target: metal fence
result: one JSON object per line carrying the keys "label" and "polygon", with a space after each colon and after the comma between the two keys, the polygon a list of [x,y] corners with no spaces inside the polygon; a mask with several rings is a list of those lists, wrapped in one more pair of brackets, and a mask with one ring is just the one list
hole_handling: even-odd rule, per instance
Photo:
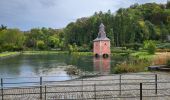
{"label": "metal fence", "polygon": [[[117,99],[122,100],[126,98],[131,98],[128,100],[132,100],[134,98],[139,98],[139,100],[141,100],[144,98],[153,97],[151,98],[157,97],[161,97],[170,96],[170,82],[166,81],[159,80],[157,74],[123,74],[119,75],[106,75],[94,76],[96,77],[89,75],[83,76],[80,78],[73,79],[65,81],[53,81],[55,80],[48,81],[42,80],[46,77],[40,77],[38,81],[34,81],[14,82],[4,82],[4,80],[11,80],[16,78],[1,78],[1,88],[0,99],[5,100],[36,100],[100,100],[113,100]],[[14,86],[14,87],[11,85],[22,85],[20,86]],[[10,84],[10,86],[4,86],[7,85]],[[128,76],[132,76],[132,78],[130,77]],[[26,84],[25,86],[22,84]],[[33,77],[28,78],[29,79]],[[32,85],[27,85],[30,84]]]}

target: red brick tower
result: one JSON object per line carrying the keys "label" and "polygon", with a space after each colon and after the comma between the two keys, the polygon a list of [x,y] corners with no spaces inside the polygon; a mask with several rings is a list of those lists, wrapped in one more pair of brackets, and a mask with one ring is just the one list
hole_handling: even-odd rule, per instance
{"label": "red brick tower", "polygon": [[98,37],[94,40],[93,41],[93,52],[96,57],[100,56],[107,57],[110,55],[110,39],[106,37],[105,28],[105,27],[102,22],[100,26],[99,25],[99,30]]}

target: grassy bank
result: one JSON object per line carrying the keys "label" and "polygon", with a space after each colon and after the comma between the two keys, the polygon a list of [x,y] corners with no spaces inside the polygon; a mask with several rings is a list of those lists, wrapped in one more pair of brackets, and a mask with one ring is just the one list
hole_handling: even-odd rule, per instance
{"label": "grassy bank", "polygon": [[132,57],[134,57],[140,60],[148,60],[148,61],[152,60],[155,56],[154,54],[149,54],[148,52],[144,51],[140,51],[132,53],[129,55]]}
{"label": "grassy bank", "polygon": [[[23,51],[22,54],[27,55],[32,55],[45,54],[69,54],[69,52],[67,51]],[[84,56],[90,56],[88,55],[92,56],[94,54],[91,52],[73,52],[69,55],[73,55]]]}
{"label": "grassy bank", "polygon": [[113,70],[114,73],[122,73],[137,72],[143,72],[147,71],[147,67],[151,65],[153,61],[153,59],[154,59],[156,55],[149,54],[148,52],[144,51],[136,51],[138,52],[134,52],[129,54],[129,58],[128,60],[123,62],[120,64],[116,65],[116,66]]}
{"label": "grassy bank", "polygon": [[27,55],[32,55],[45,54],[62,54],[63,53],[64,54],[69,52],[65,51],[23,51],[22,54]]}
{"label": "grassy bank", "polygon": [[3,58],[12,56],[19,55],[21,53],[19,52],[2,52],[4,53],[0,53],[0,58]]}

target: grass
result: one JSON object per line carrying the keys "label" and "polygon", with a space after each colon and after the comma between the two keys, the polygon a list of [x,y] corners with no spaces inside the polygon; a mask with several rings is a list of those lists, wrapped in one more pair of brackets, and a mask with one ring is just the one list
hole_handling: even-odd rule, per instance
{"label": "grass", "polygon": [[143,51],[137,51],[139,52],[131,53],[130,56],[135,57],[140,60],[146,60],[150,61],[156,56],[152,54],[147,53],[149,52]]}
{"label": "grass", "polygon": [[154,65],[166,65],[170,64],[170,52],[164,52],[160,53],[160,52],[153,55],[148,53],[145,51],[137,51],[139,52],[131,53],[130,56],[132,59],[128,61],[126,61],[122,63],[117,65],[114,69],[114,73],[122,73],[137,72],[141,72],[146,71],[147,66]]}
{"label": "grass", "polygon": [[128,61],[124,61],[123,63],[116,65],[116,66],[113,71],[113,72],[117,74],[118,73],[124,73],[143,72],[148,70],[146,70],[147,66],[149,66],[152,62],[152,61],[155,56],[155,55],[150,54],[145,51],[138,51],[136,52],[130,53],[129,56],[130,59]]}
{"label": "grass", "polygon": [[127,73],[142,72],[147,71],[146,67],[147,69],[147,66],[151,65],[149,64],[151,63],[147,61],[143,61],[139,60],[139,61],[125,62],[122,63],[117,65],[116,66],[114,69],[114,73],[117,74],[123,73]]}
{"label": "grass", "polygon": [[19,52],[2,52],[4,53],[0,53],[0,58],[11,56],[16,55],[21,53]]}
{"label": "grass", "polygon": [[[45,54],[68,54],[68,51],[23,51],[23,54],[26,55],[32,55]],[[92,55],[94,54],[91,52],[72,52],[71,55],[85,56]]]}
{"label": "grass", "polygon": [[170,58],[170,52],[165,52],[163,53],[156,53],[155,57],[153,59],[152,64],[155,65],[165,65]]}
{"label": "grass", "polygon": [[75,55],[84,56],[90,56],[88,55],[92,56],[93,54],[93,52],[72,52],[71,55]]}
{"label": "grass", "polygon": [[67,51],[23,51],[22,54],[27,55],[32,55],[45,54],[56,54],[67,53]]}

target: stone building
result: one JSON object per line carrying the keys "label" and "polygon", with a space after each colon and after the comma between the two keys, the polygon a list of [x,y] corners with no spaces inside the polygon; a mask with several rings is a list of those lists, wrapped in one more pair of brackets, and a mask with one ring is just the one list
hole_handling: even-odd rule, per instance
{"label": "stone building", "polygon": [[101,25],[99,27],[99,32],[97,37],[94,41],[93,39],[93,52],[96,57],[100,56],[107,57],[110,55],[110,39],[106,37],[105,28],[105,27],[102,22]]}

